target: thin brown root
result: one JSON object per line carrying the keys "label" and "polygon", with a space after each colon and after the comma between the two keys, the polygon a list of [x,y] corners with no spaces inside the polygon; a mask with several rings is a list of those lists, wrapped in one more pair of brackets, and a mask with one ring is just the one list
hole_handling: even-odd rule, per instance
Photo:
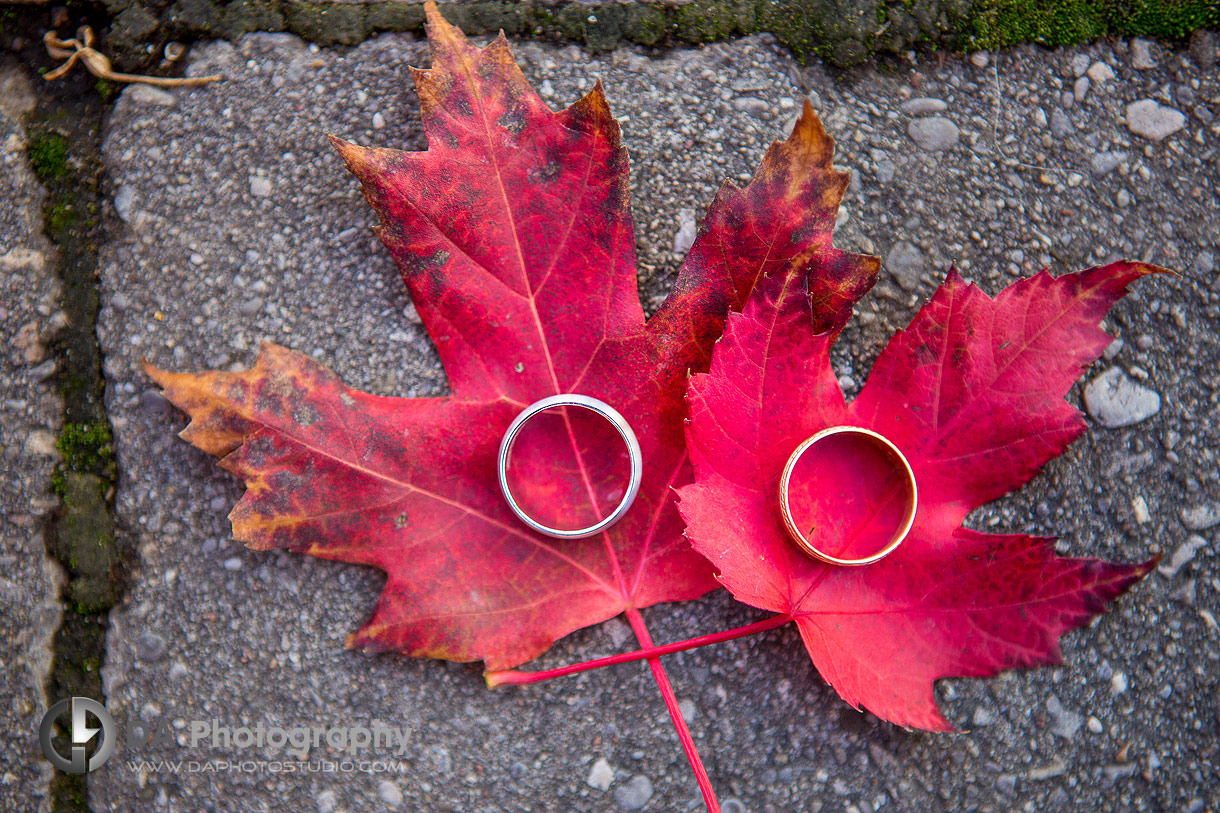
{"label": "thin brown root", "polygon": [[62,40],[53,32],[47,32],[43,41],[51,58],[68,60],[43,76],[47,80],[56,80],[67,74],[78,61],[84,64],[87,70],[98,78],[124,83],[140,83],[160,87],[194,86],[219,81],[224,77],[220,75],[174,78],[134,75],[114,71],[108,58],[92,48],[94,35],[91,27],[85,26],[78,30],[77,38]]}

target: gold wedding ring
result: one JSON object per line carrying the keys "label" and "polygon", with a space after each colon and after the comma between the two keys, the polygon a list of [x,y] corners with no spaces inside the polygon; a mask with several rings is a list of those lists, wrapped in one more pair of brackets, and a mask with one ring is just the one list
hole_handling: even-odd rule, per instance
{"label": "gold wedding ring", "polygon": [[[869,429],[851,426],[832,426],[813,435],[800,444],[788,459],[782,474],[779,487],[779,505],[781,514],[788,532],[803,551],[818,560],[829,564],[843,566],[862,566],[876,562],[893,552],[904,540],[912,528],[917,508],[917,485],[912,467],[900,450],[887,438]],[[860,559],[848,559],[832,556],[820,550],[798,527],[793,517],[789,494],[791,478],[800,459],[816,444],[832,436],[849,434],[863,438],[881,448],[894,463],[905,475],[907,503],[903,519],[897,531],[884,547],[875,554]]]}

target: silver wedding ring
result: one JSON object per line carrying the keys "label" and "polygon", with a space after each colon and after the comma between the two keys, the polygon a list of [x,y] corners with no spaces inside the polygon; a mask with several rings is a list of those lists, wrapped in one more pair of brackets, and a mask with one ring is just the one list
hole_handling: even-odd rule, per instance
{"label": "silver wedding ring", "polygon": [[[642,454],[638,440],[630,425],[617,410],[599,399],[572,393],[565,393],[544,398],[531,404],[516,417],[505,432],[500,445],[498,457],[498,475],[500,488],[508,505],[520,520],[539,533],[560,539],[578,539],[592,536],[616,523],[628,510],[638,494],[642,477]],[[525,512],[515,500],[507,480],[507,472],[512,449],[517,437],[527,422],[546,410],[568,406],[579,407],[593,411],[608,421],[618,432],[627,446],[630,463],[630,478],[625,494],[615,509],[603,519],[587,527],[569,530],[550,527],[539,522]]]}
{"label": "silver wedding ring", "polygon": [[[833,426],[819,432],[802,442],[790,456],[781,476],[779,488],[779,508],[786,527],[793,540],[809,555],[824,563],[841,566],[859,566],[871,564],[889,555],[902,543],[912,528],[916,513],[918,495],[915,475],[909,462],[895,444],[881,434],[865,428],[850,426]],[[878,445],[896,462],[904,477],[906,504],[902,522],[887,544],[875,554],[863,558],[847,559],[833,556],[822,551],[800,530],[793,516],[789,495],[791,477],[801,457],[815,444],[833,435],[851,434]]]}

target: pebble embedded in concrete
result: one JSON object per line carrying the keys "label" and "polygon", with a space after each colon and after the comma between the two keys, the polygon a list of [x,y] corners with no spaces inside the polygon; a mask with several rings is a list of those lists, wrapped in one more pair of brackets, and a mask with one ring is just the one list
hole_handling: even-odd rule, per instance
{"label": "pebble embedded in concrete", "polygon": [[1051,112],[1049,124],[1052,132],[1057,138],[1065,138],[1075,130],[1070,119],[1061,109],[1056,109]]}
{"label": "pebble embedded in concrete", "polygon": [[652,797],[654,791],[651,780],[646,775],[636,775],[615,789],[614,794],[615,799],[620,808],[625,811],[634,811],[642,809]]}
{"label": "pebble embedded in concrete", "polygon": [[402,791],[394,782],[387,780],[383,780],[378,785],[378,794],[381,800],[387,805],[392,808],[396,808],[400,806],[404,799]]}
{"label": "pebble embedded in concrete", "polygon": [[1078,77],[1073,86],[1073,95],[1076,103],[1080,103],[1084,101],[1088,93],[1090,86],[1090,80],[1085,76]]}
{"label": "pebble embedded in concrete", "polygon": [[673,239],[673,250],[676,255],[685,255],[695,241],[697,234],[697,224],[694,208],[684,208],[679,211],[678,230]]}
{"label": "pebble embedded in concrete", "polygon": [[338,804],[337,796],[333,790],[325,790],[318,793],[315,798],[316,806],[318,813],[333,813],[337,810]]}
{"label": "pebble embedded in concrete", "polygon": [[1094,154],[1090,160],[1090,167],[1094,176],[1103,177],[1107,175],[1119,166],[1122,162],[1127,160],[1128,156],[1127,152],[1115,151],[1107,151]]}
{"label": "pebble embedded in concrete", "polygon": [[1186,118],[1180,111],[1160,104],[1152,99],[1144,99],[1129,104],[1126,109],[1127,126],[1132,133],[1155,141],[1160,141],[1184,127]]}
{"label": "pebble embedded in concrete", "polygon": [[1046,703],[1046,707],[1051,719],[1050,729],[1053,734],[1067,740],[1071,741],[1082,724],[1083,720],[1080,715],[1065,708],[1057,696],[1051,694]]}
{"label": "pebble embedded in concrete", "polygon": [[123,94],[123,98],[139,104],[167,107],[174,107],[177,103],[177,99],[171,92],[143,84],[132,84]]}
{"label": "pebble embedded in concrete", "polygon": [[907,291],[914,291],[918,289],[920,281],[920,277],[925,265],[925,259],[919,248],[906,241],[900,241],[894,245],[886,257],[885,266],[900,287]]}
{"label": "pebble embedded in concrete", "polygon": [[1107,64],[1103,62],[1096,62],[1087,70],[1086,74],[1093,83],[1100,84],[1111,81],[1115,78],[1115,74],[1112,68]]}
{"label": "pebble embedded in concrete", "polygon": [[134,194],[133,190],[127,187],[119,187],[114,194],[113,202],[116,212],[121,219],[125,221],[129,221],[132,213],[131,208],[134,201]]}
{"label": "pebble embedded in concrete", "polygon": [[939,116],[915,119],[908,126],[908,133],[920,148],[929,151],[941,151],[950,149],[957,144],[960,138],[960,130],[957,125],[947,118]]}
{"label": "pebble embedded in concrete", "polygon": [[1189,529],[1195,531],[1210,529],[1220,523],[1220,502],[1194,505],[1186,507],[1181,510],[1182,523]]}
{"label": "pebble embedded in concrete", "polygon": [[998,722],[998,718],[992,709],[984,705],[980,705],[975,708],[971,719],[972,725],[979,727],[984,727],[993,725]]}
{"label": "pebble embedded in concrete", "polygon": [[586,782],[589,786],[602,791],[608,790],[613,782],[614,778],[614,769],[605,758],[599,758],[593,764],[586,778]]}
{"label": "pebble embedded in concrete", "polygon": [[1173,578],[1185,565],[1194,560],[1197,552],[1208,545],[1207,540],[1196,534],[1192,534],[1183,544],[1178,547],[1167,561],[1163,560],[1158,568],[1159,572],[1167,578]]}
{"label": "pebble embedded in concrete", "polygon": [[163,660],[167,651],[167,641],[162,637],[148,631],[139,635],[136,642],[137,646],[136,655],[141,661],[152,662]]}
{"label": "pebble embedded in concrete", "polygon": [[1130,45],[1130,60],[1132,67],[1138,70],[1151,70],[1157,68],[1157,62],[1152,53],[1153,43],[1145,39],[1137,38],[1132,41]]}
{"label": "pebble embedded in concrete", "polygon": [[1189,42],[1189,52],[1192,58],[1199,67],[1205,71],[1209,71],[1217,65],[1217,59],[1216,34],[1206,29],[1198,29],[1191,34]]}
{"label": "pebble embedded in concrete", "polygon": [[1137,384],[1118,367],[1112,367],[1090,382],[1085,388],[1084,395],[1086,410],[1099,423],[1108,428],[1119,428],[1137,424],[1157,414],[1161,407],[1161,398],[1157,392]]}
{"label": "pebble embedded in concrete", "polygon": [[948,108],[947,103],[940,99],[925,97],[920,97],[904,101],[900,106],[900,110],[907,115],[916,116],[945,112]]}

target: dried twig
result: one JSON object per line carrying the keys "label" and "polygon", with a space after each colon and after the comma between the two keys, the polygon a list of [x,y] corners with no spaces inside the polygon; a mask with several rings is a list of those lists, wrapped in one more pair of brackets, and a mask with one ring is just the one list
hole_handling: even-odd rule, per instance
{"label": "dried twig", "polygon": [[220,81],[223,77],[219,75],[200,77],[169,78],[137,75],[115,72],[108,58],[92,48],[94,37],[91,27],[85,26],[78,30],[77,38],[62,40],[58,38],[55,32],[47,32],[43,39],[50,57],[68,60],[45,75],[45,80],[55,80],[65,75],[78,60],[83,63],[88,71],[99,78],[118,82],[141,83],[161,87],[191,86]]}

